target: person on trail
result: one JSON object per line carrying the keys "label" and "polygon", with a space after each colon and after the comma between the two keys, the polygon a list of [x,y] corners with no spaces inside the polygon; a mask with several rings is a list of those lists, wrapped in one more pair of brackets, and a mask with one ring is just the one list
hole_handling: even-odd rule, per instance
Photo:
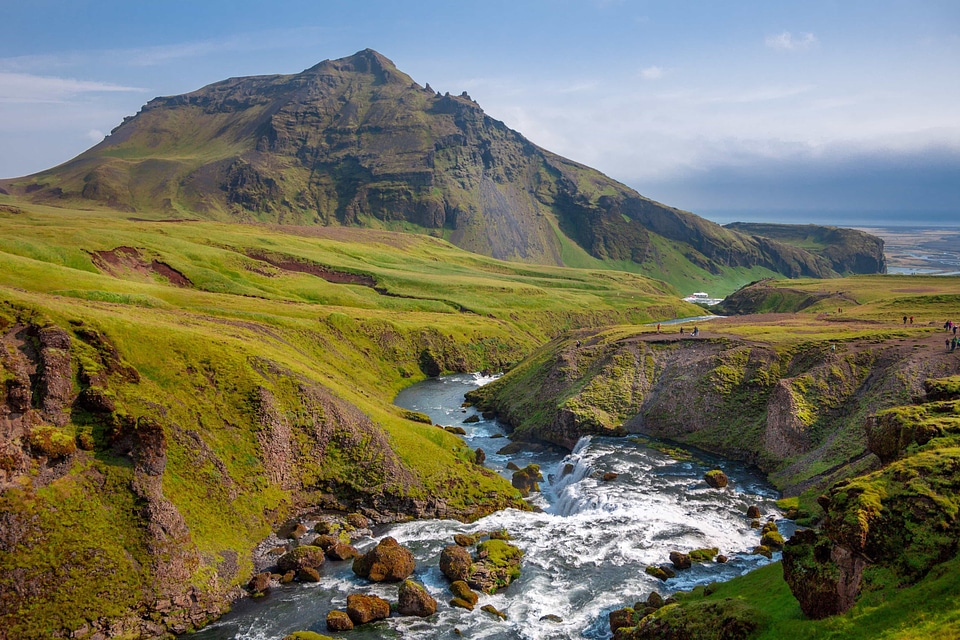
{"label": "person on trail", "polygon": [[908,320],[908,318],[905,314],[905,316],[903,316],[903,324],[906,325]]}
{"label": "person on trail", "polygon": [[685,331],[684,332],[684,327],[680,327],[680,329],[679,333],[682,335],[683,335]]}
{"label": "person on trail", "polygon": [[952,328],[953,333],[956,337],[957,333],[958,325],[954,324]]}
{"label": "person on trail", "polygon": [[699,335],[699,331],[698,327],[695,326],[693,330],[693,336],[696,337]]}
{"label": "person on trail", "polygon": [[657,334],[660,334],[661,332],[661,325],[662,324],[658,323],[656,328]]}
{"label": "person on trail", "polygon": [[909,318],[909,324],[912,325],[914,324],[914,318],[915,317],[911,316]]}
{"label": "person on trail", "polygon": [[958,339],[957,337],[954,337],[951,341],[950,351],[952,352],[956,350]]}

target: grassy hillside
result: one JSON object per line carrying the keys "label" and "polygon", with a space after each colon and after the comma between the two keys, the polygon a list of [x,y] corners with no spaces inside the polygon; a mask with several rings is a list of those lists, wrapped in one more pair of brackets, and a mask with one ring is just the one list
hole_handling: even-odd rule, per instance
{"label": "grassy hillside", "polygon": [[44,638],[98,621],[120,636],[197,626],[219,611],[230,591],[250,576],[252,548],[286,517],[324,505],[363,512],[377,520],[415,516],[474,517],[519,501],[506,480],[476,465],[462,440],[391,404],[396,391],[430,373],[505,368],[544,341],[570,328],[671,318],[699,312],[668,286],[632,274],[512,264],[464,252],[439,239],[368,230],[276,227],[195,222],[143,222],[94,211],[54,209],[5,199],[0,204],[0,454],[0,638]]}

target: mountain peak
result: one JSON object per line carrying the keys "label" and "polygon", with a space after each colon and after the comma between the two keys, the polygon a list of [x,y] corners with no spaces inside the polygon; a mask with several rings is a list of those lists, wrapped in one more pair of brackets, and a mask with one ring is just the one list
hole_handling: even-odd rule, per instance
{"label": "mountain peak", "polygon": [[333,69],[342,72],[350,72],[371,74],[382,80],[392,79],[401,74],[390,59],[371,48],[366,48],[350,56],[333,60],[325,60],[306,70],[306,73],[327,71]]}

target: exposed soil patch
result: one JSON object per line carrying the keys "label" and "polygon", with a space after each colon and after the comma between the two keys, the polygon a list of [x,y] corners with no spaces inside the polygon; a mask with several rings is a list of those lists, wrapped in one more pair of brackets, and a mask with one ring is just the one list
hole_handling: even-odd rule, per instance
{"label": "exposed soil patch", "polygon": [[123,277],[125,273],[133,272],[149,276],[159,275],[165,278],[172,284],[182,287],[193,287],[192,282],[182,273],[162,261],[154,259],[149,262],[143,257],[141,250],[126,246],[122,246],[109,251],[101,251],[91,252],[92,262],[100,271],[116,277]]}
{"label": "exposed soil patch", "polygon": [[377,283],[373,277],[368,275],[343,272],[330,269],[322,265],[314,263],[298,261],[292,258],[258,252],[247,252],[249,257],[261,261],[288,272],[304,273],[316,276],[334,284],[355,284],[375,288]]}

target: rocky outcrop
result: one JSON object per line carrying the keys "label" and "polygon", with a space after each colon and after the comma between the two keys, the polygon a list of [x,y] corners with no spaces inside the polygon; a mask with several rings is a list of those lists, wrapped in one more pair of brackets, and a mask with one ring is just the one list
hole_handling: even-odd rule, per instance
{"label": "rocky outcrop", "polygon": [[512,485],[520,491],[521,495],[525,497],[529,495],[529,493],[539,491],[539,481],[543,479],[538,465],[534,464],[530,464],[522,469],[515,471],[512,476]]}
{"label": "rocky outcrop", "polygon": [[880,238],[859,230],[817,225],[789,225],[779,224],[734,222],[724,227],[752,236],[760,236],[803,248],[828,260],[832,269],[840,275],[886,273],[886,265],[884,253],[884,241]]}

